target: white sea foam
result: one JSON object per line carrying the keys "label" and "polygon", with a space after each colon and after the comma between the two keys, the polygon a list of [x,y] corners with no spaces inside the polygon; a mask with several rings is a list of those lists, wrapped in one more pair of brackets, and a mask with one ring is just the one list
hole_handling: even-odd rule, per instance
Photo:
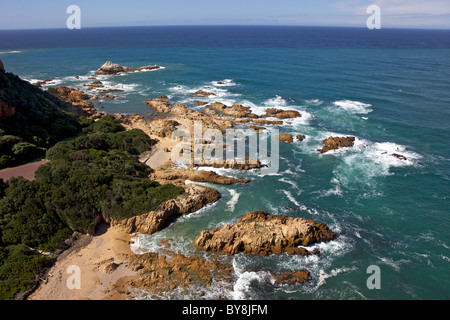
{"label": "white sea foam", "polygon": [[259,283],[266,282],[274,284],[274,280],[270,273],[266,271],[252,272],[247,271],[243,271],[240,265],[238,265],[236,257],[234,258],[232,264],[235,273],[238,278],[233,287],[232,299],[237,300],[242,300],[247,299],[247,295],[248,291],[250,291],[252,283],[257,282]]}
{"label": "white sea foam", "polygon": [[13,50],[9,51],[0,51],[0,55],[13,54],[19,54],[23,52],[23,51],[16,50]]}
{"label": "white sea foam", "polygon": [[311,99],[309,100],[304,101],[307,103],[307,104],[317,106],[323,104],[323,103],[324,102],[319,99]]}
{"label": "white sea foam", "polygon": [[295,189],[300,190],[300,189],[297,183],[295,183],[295,182],[284,177],[279,179],[277,179],[281,182],[283,182],[289,184],[295,188]]}
{"label": "white sea foam", "polygon": [[223,79],[225,80],[218,81],[214,81],[211,83],[215,86],[222,87],[232,86],[236,86],[236,83],[231,79]]}
{"label": "white sea foam", "polygon": [[341,100],[339,101],[335,101],[333,104],[348,112],[356,114],[367,114],[373,111],[371,108],[372,106],[373,105],[357,101],[347,100]]}
{"label": "white sea foam", "polygon": [[324,270],[320,270],[319,274],[319,278],[316,287],[316,289],[320,287],[325,284],[327,279],[338,276],[339,274],[351,271],[356,270],[355,268],[344,268],[346,267],[342,268],[333,269],[327,273]]}
{"label": "white sea foam", "polygon": [[291,192],[286,190],[283,190],[283,191],[290,201],[297,206],[300,207],[301,205],[293,196]]}
{"label": "white sea foam", "polygon": [[236,191],[232,189],[227,190],[229,191],[232,197],[231,198],[227,203],[229,211],[233,212],[235,208],[235,206],[239,200],[240,195],[241,194]]}

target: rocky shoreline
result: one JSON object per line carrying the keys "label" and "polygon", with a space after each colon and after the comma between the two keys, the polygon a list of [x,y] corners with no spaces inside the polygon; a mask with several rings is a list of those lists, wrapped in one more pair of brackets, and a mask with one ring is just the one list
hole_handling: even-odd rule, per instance
{"label": "rocky shoreline", "polygon": [[[172,140],[172,132],[181,128],[193,133],[194,121],[202,121],[203,130],[216,129],[222,131],[237,126],[248,125],[258,133],[266,129],[260,125],[280,125],[286,120],[302,117],[301,113],[295,110],[267,109],[265,115],[258,115],[252,112],[250,107],[239,105],[228,106],[218,102],[209,104],[194,101],[193,105],[202,106],[202,111],[194,110],[183,104],[170,102],[164,95],[156,99],[150,98],[145,102],[155,113],[152,120],[139,115],[115,115],[127,130],[139,129],[158,142],[150,154],[141,156],[141,161],[150,165],[153,171],[148,178],[163,184],[170,183],[186,188],[184,194],[161,205],[159,209],[145,214],[120,221],[111,220],[107,221],[113,230],[119,230],[129,235],[135,233],[153,234],[166,228],[178,217],[195,212],[208,205],[220,201],[221,195],[216,189],[187,182],[198,182],[224,185],[252,183],[247,179],[238,179],[219,175],[213,172],[198,170],[198,167],[207,166],[237,170],[259,169],[265,165],[253,160],[192,163],[186,168],[180,168],[173,165],[170,155],[172,150],[179,142]],[[160,298],[165,293],[182,288],[186,293],[199,286],[208,287],[219,282],[226,288],[231,288],[236,280],[236,275],[232,267],[226,260],[227,255],[244,254],[262,255],[279,254],[309,255],[318,253],[307,249],[311,244],[330,241],[337,238],[338,234],[332,231],[323,223],[297,218],[282,216],[274,216],[261,211],[255,211],[243,216],[235,225],[203,231],[197,236],[193,244],[201,252],[211,253],[212,257],[188,256],[170,250],[171,243],[167,243],[167,249],[157,253],[121,255],[120,262],[110,259],[103,271],[108,274],[114,274],[119,266],[124,266],[133,276],[120,284],[123,291],[126,286],[137,289],[143,289]],[[96,90],[97,95],[91,96],[80,90],[64,87],[50,89],[82,114],[95,120],[106,114],[98,111],[91,100],[98,100],[98,95],[112,92],[98,92],[104,85],[99,81],[95,81],[85,86],[88,91]],[[276,285],[297,284],[310,280],[311,276],[307,270],[301,269],[272,275],[272,283]],[[153,70],[160,67],[151,66],[134,69],[107,62],[97,71],[95,75],[111,75],[142,70]],[[213,93],[198,91],[191,95],[195,97],[214,97]],[[291,144],[295,139],[289,134],[282,134],[279,139]],[[196,290],[195,295],[200,300],[206,293]],[[212,146],[210,141],[200,141],[202,147]],[[295,140],[301,141],[306,137],[299,133]],[[219,296],[213,297],[219,299],[225,297]],[[127,293],[126,298],[133,297]]]}

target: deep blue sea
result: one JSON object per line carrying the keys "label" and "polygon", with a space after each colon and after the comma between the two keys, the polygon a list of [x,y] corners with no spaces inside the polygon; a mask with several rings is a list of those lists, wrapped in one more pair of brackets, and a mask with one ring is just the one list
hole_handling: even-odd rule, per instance
{"label": "deep blue sea", "polygon": [[[173,249],[188,254],[210,256],[195,249],[192,242],[202,230],[233,223],[248,212],[259,210],[325,222],[341,234],[337,240],[316,246],[323,252],[320,256],[304,257],[281,255],[262,257],[240,255],[230,258],[238,277],[233,288],[224,288],[219,282],[208,288],[196,288],[206,291],[206,298],[217,296],[218,292],[231,299],[450,299],[450,34],[449,30],[432,30],[294,27],[201,27],[86,28],[81,30],[42,30],[0,31],[0,57],[7,70],[29,81],[53,79],[49,86],[65,85],[82,88],[97,69],[107,60],[131,67],[155,64],[165,67],[161,70],[98,78],[109,88],[125,90],[117,100],[103,102],[104,112],[145,114],[152,111],[144,104],[147,99],[167,94],[173,102],[191,103],[190,93],[200,89],[216,93],[216,97],[200,99],[208,102],[219,101],[229,105],[237,103],[252,107],[260,115],[266,108],[275,107],[299,110],[303,116],[278,128],[282,132],[307,135],[306,141],[280,145],[280,169],[277,174],[261,175],[257,171],[241,172],[218,170],[221,174],[252,179],[251,185],[219,186],[222,198],[219,202],[178,220],[168,228],[152,236],[136,235],[136,252],[161,250],[160,240],[174,239]],[[271,285],[270,273],[304,269],[310,270],[313,279],[307,284],[278,287]],[[330,135],[353,135],[357,139],[354,147],[321,155],[316,151]],[[373,265],[380,267],[382,288],[371,290],[367,287],[368,267]],[[188,299],[192,296],[179,293],[160,298]],[[407,161],[391,157],[391,153],[403,154]]]}

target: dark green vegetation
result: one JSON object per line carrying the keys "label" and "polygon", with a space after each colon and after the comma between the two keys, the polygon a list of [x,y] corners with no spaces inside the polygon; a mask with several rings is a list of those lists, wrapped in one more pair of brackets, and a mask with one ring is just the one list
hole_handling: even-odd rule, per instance
{"label": "dark green vegetation", "polygon": [[70,113],[72,107],[56,97],[22,80],[17,76],[11,73],[5,73],[0,71],[0,101],[5,104],[15,109],[15,113],[12,117],[0,120],[0,169],[7,167],[16,166],[44,156],[47,149],[57,142],[65,138],[77,135],[81,129],[78,118]]}
{"label": "dark green vegetation", "polygon": [[171,185],[161,185],[148,179],[151,168],[139,162],[137,155],[150,149],[155,142],[140,130],[126,131],[114,117],[106,116],[95,122],[85,119],[81,125],[84,134],[72,140],[59,142],[47,151],[47,158],[52,161],[38,169],[35,175],[36,180],[28,181],[21,178],[11,179],[7,182],[0,181],[0,299],[10,299],[18,293],[31,288],[36,282],[36,277],[51,260],[29,248],[55,253],[64,248],[64,241],[70,237],[74,231],[85,233],[93,233],[97,222],[112,219],[121,219],[145,213],[157,208],[161,203],[184,192],[182,188]]}

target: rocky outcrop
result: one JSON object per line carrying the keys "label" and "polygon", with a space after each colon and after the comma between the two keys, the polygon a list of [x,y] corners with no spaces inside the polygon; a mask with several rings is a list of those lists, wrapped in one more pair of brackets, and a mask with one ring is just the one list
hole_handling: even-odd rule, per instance
{"label": "rocky outcrop", "polygon": [[262,131],[266,130],[266,128],[261,126],[250,125],[249,128],[257,132],[258,134],[264,132]]}
{"label": "rocky outcrop", "polygon": [[253,160],[246,158],[242,160],[231,159],[233,160],[214,160],[208,161],[204,160],[203,162],[193,164],[194,166],[199,167],[207,167],[222,168],[240,170],[244,170],[259,169],[265,166],[258,160]]}
{"label": "rocky outcrop", "polygon": [[235,224],[231,226],[229,225],[211,230],[212,231],[205,230],[195,239],[194,244],[197,248],[207,251],[231,255],[240,253],[265,255],[282,253],[308,255],[313,253],[304,248],[298,246],[308,246],[315,243],[330,241],[337,238],[338,234],[330,230],[325,223],[317,223],[313,220],[308,220],[301,218],[296,218],[283,216],[271,215],[263,211],[258,211],[247,214],[243,217]]}
{"label": "rocky outcrop", "polygon": [[154,99],[150,99],[144,102],[154,110],[162,114],[166,114],[171,112],[171,108],[170,107],[171,103],[169,101],[163,100]]}
{"label": "rocky outcrop", "polygon": [[15,112],[15,108],[7,104],[7,103],[0,99],[0,120],[6,119],[11,117],[14,116]]}
{"label": "rocky outcrop", "polygon": [[246,107],[242,105],[236,104],[231,106],[227,106],[224,104],[219,102],[215,102],[211,104],[210,105],[211,108],[224,114],[235,118],[250,118],[255,119],[259,117],[257,115],[252,113],[252,111],[250,107]]}
{"label": "rocky outcrop", "polygon": [[6,72],[3,64],[1,60],[0,61],[0,72],[4,72],[2,73]]}
{"label": "rocky outcrop", "polygon": [[278,139],[281,141],[289,143],[293,143],[293,138],[291,134],[289,134],[285,133],[287,134],[282,134],[278,136]]}
{"label": "rocky outcrop", "polygon": [[145,66],[137,68],[132,68],[113,63],[110,61],[108,61],[98,69],[95,73],[95,75],[116,75],[118,74],[132,72],[146,70],[155,70],[160,68],[161,67],[155,65],[149,66]]}
{"label": "rocky outcrop", "polygon": [[271,108],[266,110],[266,114],[262,117],[275,117],[279,119],[285,119],[296,118],[301,117],[301,116],[300,112],[293,110],[284,110],[273,108]]}
{"label": "rocky outcrop", "polygon": [[404,156],[396,153],[392,153],[394,154],[391,154],[391,156],[398,158],[398,159],[406,161],[408,159]]}
{"label": "rocky outcrop", "polygon": [[300,134],[296,136],[296,139],[299,141],[303,141],[306,137],[307,136],[303,135]]}
{"label": "rocky outcrop", "polygon": [[39,81],[33,84],[34,85],[39,88],[40,88],[45,85],[46,85],[52,81],[53,80],[47,79],[46,79],[42,81]]}
{"label": "rocky outcrop", "polygon": [[210,96],[216,96],[216,94],[210,92],[202,91],[204,90],[199,90],[193,93],[190,94],[193,96],[207,97]]}
{"label": "rocky outcrop", "polygon": [[90,99],[89,95],[88,95],[80,90],[68,87],[60,87],[52,88],[50,89],[55,90],[57,95],[64,101],[70,104],[75,107],[77,112],[84,116],[92,118],[98,118],[102,115],[98,113]]}
{"label": "rocky outcrop", "polygon": [[324,147],[320,149],[316,150],[321,153],[325,153],[331,150],[335,150],[341,148],[347,147],[351,147],[353,146],[355,141],[355,137],[351,136],[346,136],[348,137],[330,137],[324,140],[323,141]]}
{"label": "rocky outcrop", "polygon": [[291,271],[285,271],[284,273],[280,274],[273,274],[272,276],[275,280],[275,284],[280,285],[292,285],[304,283],[306,281],[310,280],[311,278],[310,272],[307,270],[300,270],[295,272]]}
{"label": "rocky outcrop", "polygon": [[[182,293],[186,296],[190,294],[200,298],[206,293],[197,289],[209,287],[214,283],[223,289],[232,287],[235,280],[234,270],[232,266],[224,263],[215,258],[210,260],[200,257],[187,256],[164,249],[158,253],[149,253],[141,255],[134,255],[129,257],[129,267],[133,270],[139,273],[138,279],[130,281],[130,285],[135,288],[143,289],[157,296],[170,296],[177,290],[183,289]],[[214,299],[222,298],[219,293]]]}
{"label": "rocky outcrop", "polygon": [[154,171],[149,178],[162,184],[166,184],[170,183],[178,185],[184,185],[186,180],[197,182],[203,182],[215,184],[226,185],[231,185],[241,183],[247,184],[251,181],[247,179],[239,179],[231,177],[222,176],[217,174],[213,172],[198,170],[181,169],[171,168],[163,168]]}
{"label": "rocky outcrop", "polygon": [[161,230],[168,226],[175,217],[188,214],[199,210],[208,204],[216,202],[220,199],[220,195],[218,191],[214,189],[198,185],[191,184],[186,186],[186,193],[174,199],[167,201],[161,205],[160,209],[139,216],[135,216],[121,221],[107,221],[114,225],[120,227],[129,233],[140,232],[138,233],[152,234]]}

